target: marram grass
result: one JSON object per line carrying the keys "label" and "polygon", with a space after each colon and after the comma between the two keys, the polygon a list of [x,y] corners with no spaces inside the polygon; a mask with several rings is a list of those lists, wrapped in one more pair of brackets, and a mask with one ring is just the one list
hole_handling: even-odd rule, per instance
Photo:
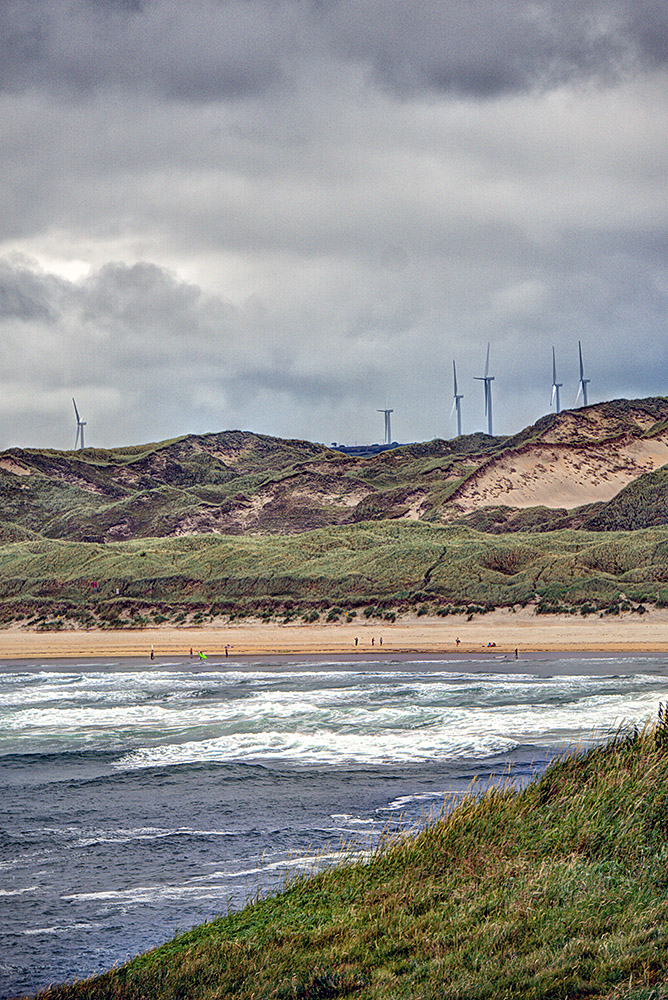
{"label": "marram grass", "polygon": [[28,538],[0,545],[0,622],[20,616],[21,606],[64,614],[78,609],[98,613],[103,601],[162,603],[175,607],[224,601],[244,607],[267,599],[305,604],[329,601],[349,607],[380,600],[397,606],[422,600],[511,606],[539,598],[551,609],[576,608],[591,600],[603,606],[623,600],[665,603],[668,599],[665,576],[668,553],[668,527],[625,532],[593,532],[564,530],[535,534],[491,535],[458,525],[438,526],[424,523],[383,521],[320,529],[293,536],[235,536],[203,535],[144,539],[104,544]]}
{"label": "marram grass", "polygon": [[598,998],[646,1000],[668,997],[668,742],[664,717],[657,726],[617,735],[601,747],[563,757],[522,792],[505,785],[466,799],[416,836],[388,841],[366,862],[354,862],[289,884],[283,892],[193,930],[97,978],[43,991],[41,1000],[101,1000],[105,998],[291,1000],[355,997],[359,1000],[499,1000],[503,998]]}

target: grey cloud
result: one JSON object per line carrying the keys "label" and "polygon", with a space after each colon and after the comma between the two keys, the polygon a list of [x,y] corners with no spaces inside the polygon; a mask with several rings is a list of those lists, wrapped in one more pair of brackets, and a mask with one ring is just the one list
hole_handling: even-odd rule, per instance
{"label": "grey cloud", "polygon": [[330,19],[341,54],[352,54],[371,63],[379,77],[392,87],[408,92],[428,88],[484,98],[508,92],[545,88],[581,78],[610,79],[635,69],[667,62],[668,50],[657,45],[657,37],[665,36],[668,25],[668,9],[652,0],[541,0],[479,0],[435,4],[428,0],[415,0],[408,6],[400,0],[341,0],[330,7]]}
{"label": "grey cloud", "polygon": [[[18,58],[5,64],[1,100],[0,255],[18,249],[41,262],[0,257],[0,444],[72,445],[71,395],[86,412],[90,444],[109,445],[234,426],[321,440],[375,440],[383,430],[377,407],[394,406],[393,428],[400,441],[447,435],[452,357],[456,358],[465,393],[464,430],[482,427],[482,396],[475,382],[491,340],[498,431],[515,431],[547,410],[552,343],[556,344],[566,403],[575,400],[577,339],[585,344],[594,397],[664,392],[666,294],[666,79],[659,74],[629,75],[663,60],[664,8],[622,0],[550,3],[400,0],[144,1],[54,0],[42,4],[3,0],[0,15]],[[571,86],[544,93],[562,79]]]}
{"label": "grey cloud", "polygon": [[196,0],[145,0],[141,2],[90,0],[53,0],[39,5],[30,0],[4,0],[0,10],[0,85],[7,89],[41,87],[82,95],[100,88],[150,92],[168,99],[196,102],[239,97],[288,86],[315,65],[337,60],[369,66],[383,84],[404,93],[430,89],[486,98],[509,92],[548,87],[579,78],[611,79],[628,71],[667,63],[668,8],[654,0],[455,0],[438,3],[428,0],[336,0],[324,5],[301,0]]}
{"label": "grey cloud", "polygon": [[[394,406],[394,434],[401,440],[418,440],[452,433],[448,418],[452,358],[456,358],[464,400],[464,430],[478,430],[483,424],[481,396],[472,378],[482,370],[487,339],[491,340],[497,431],[515,431],[549,409],[550,345],[556,344],[565,406],[574,404],[577,378],[577,339],[583,339],[593,399],[662,393],[661,373],[668,361],[663,331],[665,310],[664,268],[647,271],[647,258],[590,236],[582,247],[582,233],[575,233],[581,255],[563,256],[545,250],[523,269],[507,259],[490,260],[462,275],[455,260],[409,258],[401,270],[392,272],[394,306],[388,307],[382,261],[360,272],[352,265],[347,274],[348,302],[343,306],[337,290],[303,301],[288,297],[237,307],[153,264],[108,264],[77,283],[47,275],[25,262],[2,262],[0,285],[20,307],[0,316],[0,365],[5,372],[0,443],[71,447],[70,398],[74,394],[89,423],[89,442],[100,446],[165,438],[182,433],[240,427],[319,440],[370,441],[381,436],[377,407]],[[629,244],[643,248],[645,236],[637,232]]]}
{"label": "grey cloud", "polygon": [[41,320],[47,322],[52,322],[55,316],[53,299],[57,297],[57,292],[62,286],[62,282],[53,277],[38,276],[27,268],[20,268],[17,275],[17,265],[13,266],[7,261],[0,261],[0,323],[10,320],[27,321]]}
{"label": "grey cloud", "polygon": [[0,84],[8,90],[38,87],[81,96],[100,88],[154,92],[170,99],[204,101],[221,97],[235,97],[264,90],[283,76],[280,60],[296,27],[290,5],[275,5],[280,16],[276,18],[258,1],[224,3],[206,0],[186,4],[176,0],[156,0],[144,3],[104,3],[99,0],[53,0],[38,5],[29,0],[4,0],[0,12]]}
{"label": "grey cloud", "polygon": [[246,312],[152,264],[108,264],[81,281],[72,282],[46,274],[28,261],[0,261],[0,303],[11,303],[0,315],[0,357],[5,389],[0,406],[3,444],[15,443],[70,447],[69,407],[72,394],[89,417],[89,441],[100,445],[168,437],[191,431],[251,425],[262,409],[271,430],[271,412],[287,420],[315,405],[335,403],[358,392],[370,369],[347,382],[334,357],[320,358],[322,345],[316,342],[311,353],[298,341],[267,333],[263,311],[253,302]]}

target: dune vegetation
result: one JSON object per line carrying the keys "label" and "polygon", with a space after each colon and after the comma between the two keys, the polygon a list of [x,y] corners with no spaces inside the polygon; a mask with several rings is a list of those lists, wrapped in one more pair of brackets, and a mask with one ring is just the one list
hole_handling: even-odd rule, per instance
{"label": "dune vegetation", "polygon": [[385,616],[409,609],[437,614],[466,613],[534,602],[538,612],[569,612],[575,614],[616,614],[621,610],[643,612],[646,604],[668,604],[668,529],[664,527],[628,532],[589,532],[566,529],[550,532],[491,535],[460,525],[440,526],[414,522],[383,521],[321,529],[296,535],[244,536],[201,535],[100,544],[38,539],[0,545],[0,621],[21,620],[42,627],[64,627],[68,622],[122,627],[187,616],[281,616],[314,620],[352,613]]}
{"label": "dune vegetation", "polygon": [[618,733],[601,746],[562,756],[523,791],[501,780],[486,792],[445,804],[444,811],[420,833],[386,841],[370,858],[353,858],[340,867],[296,879],[277,895],[257,899],[241,910],[202,925],[100,977],[43,991],[40,1000],[123,1000],[187,998],[191,1000],[307,1000],[354,997],[363,1000],[497,1000],[501,998],[593,998],[653,1000],[668,996],[668,732],[665,717],[655,727]]}
{"label": "dune vegetation", "polygon": [[446,615],[532,602],[541,612],[608,613],[668,602],[667,564],[668,399],[618,400],[546,416],[511,439],[477,434],[408,445],[374,454],[349,455],[312,443],[232,430],[119,449],[64,452],[14,448],[0,454],[0,623],[21,622],[48,629],[73,624],[119,627],[175,619],[247,615],[301,617],[309,621],[365,609],[386,616],[411,608]]}
{"label": "dune vegetation", "polygon": [[71,452],[14,448],[0,453],[1,542],[39,537],[84,542],[102,542],[197,534],[295,534],[317,528],[370,521],[405,519],[439,524],[467,516],[471,526],[494,533],[521,531],[538,532],[567,527],[601,530],[646,527],[667,523],[668,509],[662,501],[664,476],[653,474],[668,461],[668,399],[617,400],[546,416],[511,438],[480,434],[415,443],[374,454],[350,455],[307,441],[280,439],[243,431],[224,431],[120,449],[87,449]]}

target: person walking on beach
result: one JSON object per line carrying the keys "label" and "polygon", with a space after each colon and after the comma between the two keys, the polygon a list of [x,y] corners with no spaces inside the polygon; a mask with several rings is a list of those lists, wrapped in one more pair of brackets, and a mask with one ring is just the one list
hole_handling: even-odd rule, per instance
{"label": "person walking on beach", "polygon": [[372,648],[375,644],[375,639],[373,636],[371,639],[371,642]]}
{"label": "person walking on beach", "polygon": [[358,637],[355,637],[354,639],[354,643],[357,648],[358,645]]}
{"label": "person walking on beach", "polygon": [[154,659],[154,649],[153,645],[151,645],[150,656],[151,661],[155,660]]}
{"label": "person walking on beach", "polygon": [[382,646],[383,644],[383,640],[382,635],[379,639],[379,645]]}
{"label": "person walking on beach", "polygon": [[458,648],[460,644],[460,640],[461,641],[459,637],[457,637],[455,641],[456,641],[456,647]]}

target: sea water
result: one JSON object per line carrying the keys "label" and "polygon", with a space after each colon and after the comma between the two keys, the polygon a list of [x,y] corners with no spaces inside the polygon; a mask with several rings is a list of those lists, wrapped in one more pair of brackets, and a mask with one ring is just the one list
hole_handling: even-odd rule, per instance
{"label": "sea water", "polygon": [[396,659],[386,656],[368,660],[325,660],[111,661],[25,662],[0,664],[0,998],[102,970],[284,883],[291,875],[368,853],[384,833],[416,827],[443,808],[444,796],[505,778],[509,765],[515,782],[524,783],[565,747],[599,740],[621,723],[640,723],[655,716],[659,702],[668,699],[668,662],[662,657],[476,658]]}

